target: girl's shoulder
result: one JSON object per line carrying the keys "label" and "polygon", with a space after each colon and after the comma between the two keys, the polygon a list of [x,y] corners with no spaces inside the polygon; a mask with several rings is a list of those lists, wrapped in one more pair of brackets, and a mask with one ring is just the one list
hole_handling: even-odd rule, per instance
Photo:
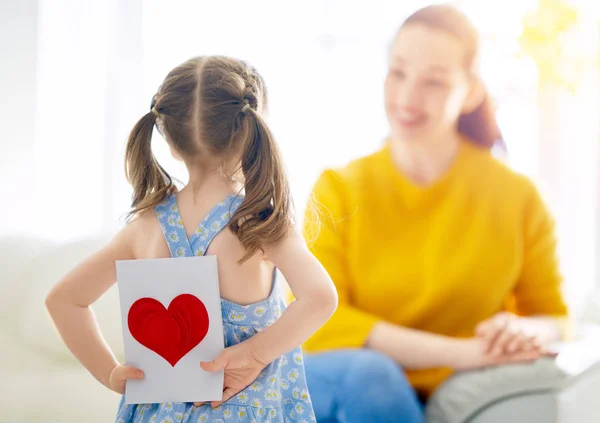
{"label": "girl's shoulder", "polygon": [[161,245],[169,252],[164,241],[158,218],[154,209],[143,212],[135,216],[129,221],[124,229],[127,231],[136,258],[147,258],[157,255],[152,251]]}

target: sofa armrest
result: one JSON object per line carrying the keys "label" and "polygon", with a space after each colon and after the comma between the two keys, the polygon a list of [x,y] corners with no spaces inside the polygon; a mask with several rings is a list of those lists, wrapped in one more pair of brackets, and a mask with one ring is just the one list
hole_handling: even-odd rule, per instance
{"label": "sofa armrest", "polygon": [[487,407],[511,397],[563,391],[570,387],[587,374],[600,370],[600,352],[594,339],[565,345],[556,359],[544,358],[532,363],[501,366],[456,374],[446,381],[432,396],[426,408],[427,421],[431,423],[466,423],[472,421],[475,416]]}

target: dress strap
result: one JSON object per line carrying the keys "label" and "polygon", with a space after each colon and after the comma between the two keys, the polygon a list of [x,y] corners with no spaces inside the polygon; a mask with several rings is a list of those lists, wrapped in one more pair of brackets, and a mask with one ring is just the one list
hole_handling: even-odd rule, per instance
{"label": "dress strap", "polygon": [[205,254],[210,244],[217,235],[230,223],[231,217],[242,203],[245,197],[238,195],[230,195],[224,200],[216,205],[203,220],[191,237],[189,243],[191,247],[193,255],[200,256]]}
{"label": "dress strap", "polygon": [[227,227],[230,221],[231,217],[244,200],[244,196],[234,195],[230,195],[224,200],[213,207],[194,232],[189,240],[186,233],[176,200],[175,194],[168,197],[164,202],[155,207],[155,209],[162,231],[170,250],[172,257],[188,257],[204,255],[210,244],[215,237],[222,230]]}
{"label": "dress strap", "polygon": [[176,200],[174,193],[168,197],[164,202],[155,207],[156,214],[160,224],[162,231],[170,250],[172,257],[189,257],[193,256],[192,250],[190,246]]}

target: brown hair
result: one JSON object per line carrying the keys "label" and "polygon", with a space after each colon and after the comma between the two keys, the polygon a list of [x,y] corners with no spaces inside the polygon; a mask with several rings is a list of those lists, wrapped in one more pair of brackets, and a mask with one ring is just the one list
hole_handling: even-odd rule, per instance
{"label": "brown hair", "polygon": [[185,158],[216,158],[224,164],[239,163],[237,168],[228,170],[232,175],[242,171],[245,195],[244,200],[231,219],[229,227],[238,238],[247,252],[242,261],[246,260],[265,245],[277,242],[286,235],[292,223],[289,187],[281,159],[273,136],[261,114],[267,106],[267,91],[262,77],[243,61],[221,56],[194,57],[178,66],[169,73],[153,98],[151,110],[139,120],[130,134],[125,155],[126,175],[134,190],[129,218],[154,207],[176,190],[173,180],[159,164],[151,151],[151,137],[155,125],[173,149]]}
{"label": "brown hair", "polygon": [[[467,68],[472,72],[476,72],[476,67],[479,51],[479,37],[477,29],[463,13],[451,5],[439,4],[420,9],[407,18],[400,29],[410,24],[421,24],[431,28],[444,31],[454,36],[460,40],[464,47]],[[496,119],[491,97],[486,93],[482,103],[470,113],[464,114],[459,118],[458,127],[459,131],[466,136],[473,142],[479,145],[490,148],[497,144],[504,147],[504,142]]]}

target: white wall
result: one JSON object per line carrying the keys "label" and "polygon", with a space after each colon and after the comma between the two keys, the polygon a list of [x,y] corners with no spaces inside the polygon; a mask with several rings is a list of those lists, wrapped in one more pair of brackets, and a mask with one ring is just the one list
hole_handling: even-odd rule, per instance
{"label": "white wall", "polygon": [[16,1],[0,0],[0,54],[3,59],[0,68],[0,126],[2,133],[0,140],[0,234],[21,230],[30,222],[33,161],[33,148],[35,136],[36,88],[36,75],[38,4],[37,0],[22,0]]}

